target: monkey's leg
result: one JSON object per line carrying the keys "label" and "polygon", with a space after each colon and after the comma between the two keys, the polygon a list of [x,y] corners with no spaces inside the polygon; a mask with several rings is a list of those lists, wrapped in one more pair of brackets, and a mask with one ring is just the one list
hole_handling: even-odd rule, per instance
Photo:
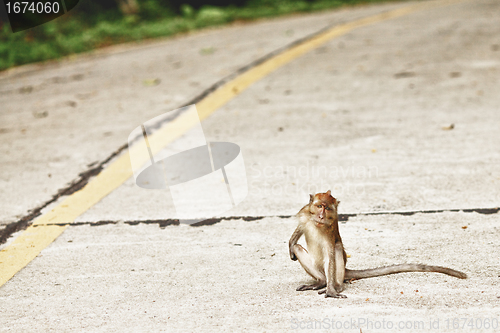
{"label": "monkey's leg", "polygon": [[296,290],[298,291],[311,290],[316,290],[324,288],[326,285],[326,278],[323,272],[317,269],[311,256],[300,244],[295,244],[293,247],[293,252],[306,272],[316,280],[318,280],[312,284],[308,284],[299,286]]}
{"label": "monkey's leg", "polygon": [[347,298],[346,296],[339,293],[345,289],[343,283],[345,275],[345,266],[343,254],[343,246],[341,242],[337,242],[334,248],[333,253],[329,253],[329,260],[326,268],[327,272],[327,287],[325,291],[320,291],[319,294],[326,293],[325,297],[343,298]]}

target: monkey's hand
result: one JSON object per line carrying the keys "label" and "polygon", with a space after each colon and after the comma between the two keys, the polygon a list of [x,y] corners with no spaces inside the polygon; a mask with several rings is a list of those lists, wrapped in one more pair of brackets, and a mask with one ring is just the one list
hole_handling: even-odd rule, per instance
{"label": "monkey's hand", "polygon": [[298,259],[293,251],[293,247],[289,247],[289,251],[290,259],[293,261],[297,261]]}
{"label": "monkey's hand", "polygon": [[295,246],[302,248],[301,246],[297,244],[298,240],[299,240],[303,233],[302,227],[299,225],[294,232],[291,237],[288,244],[289,246],[289,254],[292,261],[294,261],[298,260],[298,259],[294,251]]}
{"label": "monkey's hand", "polygon": [[334,298],[346,298],[348,297],[340,293],[340,291],[344,290],[343,289],[338,291],[334,288],[326,288],[326,289],[319,291],[318,294],[322,294],[325,293],[325,298],[331,297]]}
{"label": "monkey's hand", "polygon": [[328,297],[335,298],[346,298],[348,297],[342,294],[341,294],[334,290],[333,291],[331,290],[326,289],[318,292],[318,294],[322,294],[325,293],[325,298],[330,298]]}
{"label": "monkey's hand", "polygon": [[337,293],[332,293],[334,294],[330,293],[329,295],[328,291],[325,295],[325,298],[331,297],[334,298],[346,298],[348,297],[343,294]]}

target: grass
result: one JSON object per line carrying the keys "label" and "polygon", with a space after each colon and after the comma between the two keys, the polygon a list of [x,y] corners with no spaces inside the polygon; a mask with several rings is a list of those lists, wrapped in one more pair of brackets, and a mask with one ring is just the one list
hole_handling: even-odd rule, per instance
{"label": "grass", "polygon": [[259,0],[249,1],[245,7],[238,7],[233,6],[225,7],[203,6],[198,11],[187,5],[181,5],[179,14],[175,14],[170,10],[159,5],[153,0],[141,1],[141,11],[136,15],[123,17],[116,11],[108,11],[98,16],[75,14],[71,11],[57,19],[37,27],[16,33],[12,33],[7,23],[0,29],[0,71],[24,64],[55,59],[72,54],[84,52],[115,44],[152,38],[170,36],[180,33],[217,25],[221,25],[236,21],[249,21],[266,17],[272,17],[299,12],[309,12],[335,8],[340,6],[387,1],[388,0],[319,0],[315,1]]}

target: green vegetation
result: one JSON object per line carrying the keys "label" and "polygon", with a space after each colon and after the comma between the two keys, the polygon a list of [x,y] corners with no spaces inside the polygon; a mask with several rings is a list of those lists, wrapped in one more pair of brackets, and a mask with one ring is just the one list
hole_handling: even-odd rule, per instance
{"label": "green vegetation", "polygon": [[362,3],[379,2],[383,0],[317,0],[313,1],[273,0],[250,0],[239,6],[232,5],[224,7],[219,7],[206,5],[196,9],[186,3],[176,8],[158,0],[144,0],[139,3],[139,10],[136,14],[124,15],[116,8],[109,8],[105,10],[90,1],[83,7],[83,2],[67,14],[40,26],[17,33],[12,33],[8,23],[0,24],[0,70],[23,64],[53,59],[114,44],[151,38],[167,36],[210,26],[220,25],[235,21],[247,21],[259,18],[277,16],[297,12],[307,12],[333,8],[345,5],[352,5]]}

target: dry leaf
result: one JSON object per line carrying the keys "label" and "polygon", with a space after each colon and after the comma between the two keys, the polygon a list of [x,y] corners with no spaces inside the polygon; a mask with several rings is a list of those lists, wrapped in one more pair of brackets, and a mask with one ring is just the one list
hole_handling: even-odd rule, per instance
{"label": "dry leaf", "polygon": [[34,117],[39,119],[48,117],[48,111],[33,111],[33,115]]}
{"label": "dry leaf", "polygon": [[416,76],[416,74],[415,72],[411,72],[407,71],[409,72],[401,72],[394,74],[394,77],[397,79],[403,78],[407,78]]}
{"label": "dry leaf", "polygon": [[155,86],[159,84],[160,84],[161,80],[157,78],[153,78],[155,79],[146,79],[142,81],[144,82],[142,82],[144,86]]}
{"label": "dry leaf", "polygon": [[208,48],[203,48],[200,50],[200,54],[203,55],[209,55],[214,53],[216,49],[213,47],[206,47]]}

